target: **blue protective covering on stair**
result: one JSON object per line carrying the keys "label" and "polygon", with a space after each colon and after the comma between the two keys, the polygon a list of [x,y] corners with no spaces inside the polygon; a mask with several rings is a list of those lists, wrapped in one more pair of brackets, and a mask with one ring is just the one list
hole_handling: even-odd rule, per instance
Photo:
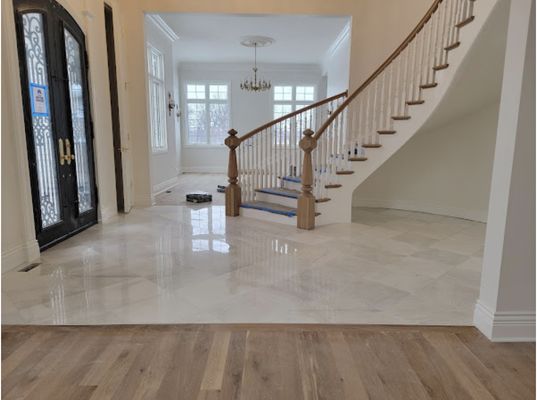
{"label": "blue protective covering on stair", "polygon": [[296,210],[291,210],[287,211],[273,208],[261,205],[254,203],[244,203],[239,207],[253,209],[269,212],[290,217],[295,217],[296,215]]}
{"label": "blue protective covering on stair", "polygon": [[286,181],[297,183],[301,183],[301,178],[299,177],[290,176],[286,176],[282,178],[285,182]]}
{"label": "blue protective covering on stair", "polygon": [[296,199],[299,197],[299,193],[295,193],[282,191],[282,189],[276,188],[262,188],[264,189],[259,189],[256,191],[263,193],[275,195],[289,198]]}

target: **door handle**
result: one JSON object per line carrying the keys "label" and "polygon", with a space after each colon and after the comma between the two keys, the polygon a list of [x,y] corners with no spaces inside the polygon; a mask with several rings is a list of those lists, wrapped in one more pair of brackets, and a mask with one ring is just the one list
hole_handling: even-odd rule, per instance
{"label": "door handle", "polygon": [[75,158],[74,154],[72,154],[71,149],[71,144],[69,139],[67,137],[65,140],[66,150],[66,152],[65,159],[68,165],[70,165],[72,160],[76,159]]}
{"label": "door handle", "polygon": [[59,138],[58,140],[59,152],[59,162],[61,166],[63,166],[65,162],[65,157],[64,144],[63,139]]}

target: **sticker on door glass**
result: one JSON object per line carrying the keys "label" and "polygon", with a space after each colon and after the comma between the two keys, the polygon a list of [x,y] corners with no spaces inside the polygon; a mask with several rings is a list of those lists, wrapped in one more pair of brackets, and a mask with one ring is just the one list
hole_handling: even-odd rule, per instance
{"label": "sticker on door glass", "polygon": [[31,83],[30,88],[31,106],[32,116],[38,116],[47,117],[49,116],[48,105],[48,90],[47,86]]}

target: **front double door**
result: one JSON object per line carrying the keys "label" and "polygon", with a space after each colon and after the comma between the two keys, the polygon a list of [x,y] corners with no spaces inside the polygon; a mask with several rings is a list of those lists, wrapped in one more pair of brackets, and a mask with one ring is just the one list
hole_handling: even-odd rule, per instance
{"label": "front double door", "polygon": [[87,79],[87,65],[84,34],[75,21],[63,7],[53,0],[14,0],[14,5],[24,112],[25,118],[28,156],[37,239],[43,249],[97,222],[97,194],[95,185],[92,138]]}

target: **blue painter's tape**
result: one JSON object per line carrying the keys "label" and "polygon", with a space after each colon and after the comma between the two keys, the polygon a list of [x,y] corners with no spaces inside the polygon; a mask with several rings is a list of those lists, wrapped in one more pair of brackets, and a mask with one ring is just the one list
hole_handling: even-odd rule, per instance
{"label": "blue painter's tape", "polygon": [[300,177],[286,176],[282,178],[285,182],[286,181],[297,183],[301,183],[301,179]]}
{"label": "blue painter's tape", "polygon": [[296,212],[295,210],[289,211],[279,210],[254,204],[246,203],[241,204],[241,208],[255,209],[263,211],[265,211],[289,217],[294,217],[296,216]]}

